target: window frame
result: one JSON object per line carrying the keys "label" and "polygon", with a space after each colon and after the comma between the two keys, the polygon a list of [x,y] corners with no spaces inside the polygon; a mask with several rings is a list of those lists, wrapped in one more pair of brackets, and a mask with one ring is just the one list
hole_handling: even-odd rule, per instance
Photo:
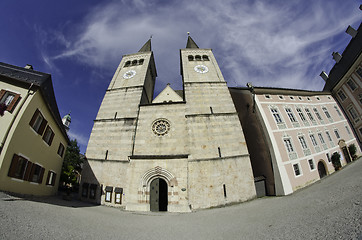
{"label": "window frame", "polygon": [[283,141],[285,146],[288,153],[294,153],[295,151],[293,147],[293,145],[291,139],[292,138],[284,138]]}
{"label": "window frame", "polygon": [[[4,89],[1,89],[0,92],[0,105],[1,103],[5,104],[6,107],[5,111],[7,111],[10,113],[12,113],[16,107],[21,98],[20,94]],[[4,103],[9,95],[13,96],[13,99],[7,104]]]}
{"label": "window frame", "polygon": [[274,119],[277,124],[279,124],[284,123],[284,122],[279,112],[278,108],[274,107],[270,107],[270,110]]}
{"label": "window frame", "polygon": [[308,163],[311,171],[315,170],[316,168],[315,169],[315,164],[313,160],[314,159],[308,159]]}
{"label": "window frame", "polygon": [[63,157],[65,149],[65,146],[61,143],[60,142],[57,153],[60,157]]}
{"label": "window frame", "polygon": [[29,124],[31,127],[37,134],[42,135],[43,135],[43,133],[47,124],[47,120],[45,119],[43,114],[41,113],[39,109],[36,109],[36,110],[33,115]]}
{"label": "window frame", "polygon": [[349,79],[346,83],[352,92],[353,92],[358,88],[356,84],[353,80],[354,79],[350,78]]}
{"label": "window frame", "polygon": [[[299,163],[296,163],[292,164],[293,170],[296,178],[297,177],[298,177],[302,175],[301,167],[300,167]],[[297,169],[294,167],[297,166]]]}
{"label": "window frame", "polygon": [[318,144],[315,138],[314,134],[311,134],[309,135],[313,146],[315,147],[319,145]]}
{"label": "window frame", "polygon": [[55,186],[56,178],[57,175],[54,171],[50,170],[49,169],[47,178],[46,182],[46,185],[51,186]]}
{"label": "window frame", "polygon": [[298,136],[298,139],[302,147],[303,150],[308,149],[308,146],[305,140],[304,136]]}
{"label": "window frame", "polygon": [[293,113],[292,109],[289,107],[285,107],[285,110],[291,122],[294,123],[298,122]]}
{"label": "window frame", "polygon": [[46,130],[44,132],[43,138],[42,138],[46,144],[47,143],[50,147],[54,138],[54,134],[55,136],[54,132],[50,126],[48,125],[46,128]]}
{"label": "window frame", "polygon": [[342,102],[346,100],[347,98],[347,97],[342,89],[340,89],[337,93],[338,96]]}

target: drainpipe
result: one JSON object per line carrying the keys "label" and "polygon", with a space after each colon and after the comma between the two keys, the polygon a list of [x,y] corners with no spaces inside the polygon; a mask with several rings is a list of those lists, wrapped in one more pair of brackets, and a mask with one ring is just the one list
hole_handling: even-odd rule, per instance
{"label": "drainpipe", "polygon": [[28,89],[27,93],[23,101],[19,107],[17,109],[10,123],[8,128],[0,145],[0,155],[1,153],[6,141],[12,127],[21,109],[29,96],[29,95],[33,95],[30,92],[33,85],[33,83],[31,83],[29,88]]}

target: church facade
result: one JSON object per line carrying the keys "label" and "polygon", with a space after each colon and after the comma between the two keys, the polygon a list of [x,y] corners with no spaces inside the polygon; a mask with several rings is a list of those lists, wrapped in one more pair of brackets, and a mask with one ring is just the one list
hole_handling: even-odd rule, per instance
{"label": "church facade", "polygon": [[182,212],[246,201],[256,197],[254,181],[249,155],[239,119],[227,86],[211,49],[200,49],[189,35],[186,48],[180,50],[183,91],[174,91],[169,85],[153,100],[153,93],[157,74],[150,39],[136,54],[124,55],[106,92],[93,126],[86,153],[87,159],[83,169],[80,195],[81,199],[134,211],[159,211]]}

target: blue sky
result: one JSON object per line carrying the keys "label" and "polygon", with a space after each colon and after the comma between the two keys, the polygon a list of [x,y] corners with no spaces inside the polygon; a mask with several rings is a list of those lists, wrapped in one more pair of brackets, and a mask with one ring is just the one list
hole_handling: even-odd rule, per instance
{"label": "blue sky", "polygon": [[72,122],[69,134],[71,138],[76,138],[81,146],[81,151],[85,152],[91,130],[106,89],[123,55],[137,52],[152,34],[152,43],[158,75],[156,82],[155,94],[159,93],[169,82],[174,89],[182,89],[179,58],[179,49],[186,47],[187,33],[188,31],[200,48],[212,48],[228,86],[245,86],[247,82],[251,82],[256,86],[293,88],[297,89],[322,90],[324,83],[319,74],[323,69],[328,73],[334,64],[331,54],[334,51],[342,52],[352,38],[344,32],[349,24],[357,30],[361,20],[362,13],[359,9],[362,0],[332,0],[274,1],[268,0],[254,1],[248,0],[168,1],[164,0],[104,1],[89,0],[85,1],[3,0],[0,4],[0,28],[2,32],[0,40],[0,61],[19,66],[32,64],[35,70],[51,74],[59,109],[62,116],[71,111]]}

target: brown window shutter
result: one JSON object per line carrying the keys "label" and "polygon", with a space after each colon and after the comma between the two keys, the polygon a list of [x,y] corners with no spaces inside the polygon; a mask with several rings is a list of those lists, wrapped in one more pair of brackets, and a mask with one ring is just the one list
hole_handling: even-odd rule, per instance
{"label": "brown window shutter", "polygon": [[30,126],[33,126],[38,115],[40,113],[38,109],[37,108],[30,122],[29,123]]}
{"label": "brown window shutter", "polygon": [[9,170],[8,175],[9,177],[13,177],[15,176],[15,172],[18,164],[19,156],[16,154],[14,154],[12,160]]}
{"label": "brown window shutter", "polygon": [[29,161],[28,161],[24,176],[24,177],[23,179],[27,181],[30,181],[30,174],[32,169],[33,163]]}
{"label": "brown window shutter", "polygon": [[45,169],[43,168],[41,168],[41,169],[38,182],[40,185],[42,182]]}
{"label": "brown window shutter", "polygon": [[21,99],[20,94],[16,94],[14,98],[7,108],[7,111],[11,113],[12,113],[15,108],[17,104],[20,100]]}
{"label": "brown window shutter", "polygon": [[55,135],[53,131],[52,130],[51,136],[49,140],[49,146],[51,146],[54,136]]}
{"label": "brown window shutter", "polygon": [[51,171],[48,171],[47,180],[46,181],[46,185],[49,185],[49,181],[51,173]]}
{"label": "brown window shutter", "polygon": [[7,90],[1,89],[0,92],[0,101],[4,95],[5,95],[6,91]]}
{"label": "brown window shutter", "polygon": [[38,134],[42,135],[44,131],[47,124],[47,119],[46,121],[44,117],[40,127],[38,131]]}
{"label": "brown window shutter", "polygon": [[51,185],[54,186],[55,185],[56,177],[57,174],[55,173],[53,173],[53,177]]}

